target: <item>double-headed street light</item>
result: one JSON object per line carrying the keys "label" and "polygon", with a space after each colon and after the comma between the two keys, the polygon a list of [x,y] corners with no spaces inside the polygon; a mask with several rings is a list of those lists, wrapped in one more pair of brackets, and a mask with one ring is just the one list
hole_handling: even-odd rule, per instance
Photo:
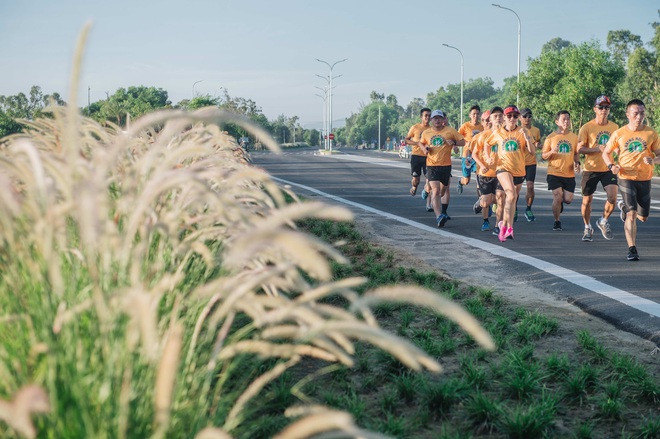
{"label": "double-headed street light", "polygon": [[[329,131],[328,138],[332,135],[332,97],[332,79],[333,81],[332,73],[334,66],[338,64],[347,60],[347,59],[340,60],[335,62],[336,63],[330,64],[323,60],[317,58],[316,61],[326,64],[330,68],[329,83],[329,105],[328,103],[329,111],[329,117],[328,115],[329,123]],[[329,143],[330,147],[330,152],[332,152],[332,140],[331,138]]]}
{"label": "double-headed street light", "polygon": [[[518,59],[517,66],[517,81],[519,86],[520,74],[521,52],[521,22],[520,18],[516,12],[510,8],[504,7],[498,4],[492,4],[492,6],[512,12],[516,16],[518,23],[518,44],[517,55]],[[519,100],[519,92],[517,92],[516,106],[518,106]]]}
{"label": "double-headed street light", "polygon": [[464,71],[464,58],[462,52],[456,47],[443,43],[443,47],[444,46],[451,48],[459,52],[461,59],[460,67],[461,73],[461,77],[460,100],[460,125],[463,126],[463,115],[464,111],[463,106],[463,93]]}

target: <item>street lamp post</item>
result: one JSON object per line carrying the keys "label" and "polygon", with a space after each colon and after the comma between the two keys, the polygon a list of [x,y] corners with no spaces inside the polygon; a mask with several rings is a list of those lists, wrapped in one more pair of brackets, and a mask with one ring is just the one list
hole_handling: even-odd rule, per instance
{"label": "street lamp post", "polygon": [[[331,94],[330,90],[335,88],[331,86],[332,80],[344,76],[342,75],[338,75],[331,78],[316,74],[316,76],[325,80],[327,84],[326,89],[326,93],[328,97],[328,100],[326,104],[327,108],[327,113],[325,114],[331,115]],[[326,135],[330,133],[332,130],[330,123],[331,118],[329,115],[326,120],[325,128],[326,130]],[[333,150],[330,144],[331,140],[327,136],[325,144],[325,149]]]}
{"label": "street lamp post", "polygon": [[[320,131],[321,138],[319,143],[321,146],[321,143],[325,144],[324,135],[326,119],[327,97],[316,93],[315,96],[317,96],[323,99],[324,103],[323,108],[323,125]],[[323,142],[320,141],[323,140]]]}
{"label": "street lamp post", "polygon": [[[332,133],[332,79],[333,81],[332,73],[334,66],[338,64],[347,60],[347,59],[340,60],[335,62],[336,63],[330,64],[323,60],[317,58],[316,61],[326,64],[330,68],[329,83],[329,105],[328,103],[329,111],[329,117],[328,115],[329,123],[329,129],[328,138]],[[333,142],[331,138],[329,141],[329,147],[330,153],[332,153],[332,144]]]}
{"label": "street lamp post", "polygon": [[192,86],[192,98],[196,97],[195,96],[195,85],[198,83],[202,82],[204,80],[197,80],[199,81],[195,81]]}
{"label": "street lamp post", "polygon": [[381,107],[379,103],[378,110],[378,149],[380,152],[381,146]]}
{"label": "street lamp post", "polygon": [[464,112],[463,105],[463,94],[464,72],[464,58],[462,52],[457,48],[453,46],[447,44],[443,44],[443,46],[445,46],[449,48],[451,48],[459,52],[461,59],[460,67],[461,73],[460,105],[460,124],[462,127],[463,123]]}
{"label": "street lamp post", "polygon": [[[516,16],[518,23],[518,37],[517,60],[517,81],[519,86],[520,74],[521,52],[521,22],[520,18],[516,12],[510,8],[504,7],[498,4],[492,4],[492,6],[506,10],[510,11]],[[517,91],[516,106],[518,106],[519,102],[519,91]]]}
{"label": "street lamp post", "polygon": [[324,103],[323,110],[323,123],[321,131],[323,137],[323,141],[324,149],[327,149],[327,140],[326,135],[327,137],[327,108],[328,90],[327,86],[323,88],[315,86],[314,87],[324,92],[323,96],[319,94],[315,94],[323,99]]}

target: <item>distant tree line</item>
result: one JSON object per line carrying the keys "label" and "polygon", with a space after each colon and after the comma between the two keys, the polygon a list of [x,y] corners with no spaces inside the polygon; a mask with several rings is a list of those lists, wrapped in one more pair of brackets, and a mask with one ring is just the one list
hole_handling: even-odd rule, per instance
{"label": "distant tree line", "polygon": [[410,126],[419,121],[419,110],[424,106],[445,111],[449,115],[450,123],[457,127],[460,120],[460,112],[464,113],[463,120],[468,120],[468,109],[476,103],[484,110],[496,105],[503,106],[515,103],[518,94],[520,107],[528,107],[533,110],[535,121],[544,135],[555,129],[554,118],[558,111],[567,110],[571,113],[575,131],[594,116],[592,109],[595,97],[604,93],[613,99],[611,118],[620,125],[626,123],[624,105],[633,98],[642,99],[647,106],[647,123],[660,129],[660,23],[652,23],[655,33],[651,41],[644,44],[640,37],[627,30],[609,31],[605,51],[597,41],[575,44],[557,37],[545,43],[538,57],[528,59],[526,72],[521,72],[519,84],[515,76],[505,78],[502,88],[497,88],[489,77],[470,79],[464,82],[464,107],[460,109],[460,83],[450,84],[426,95],[426,99],[414,98],[405,108],[397,103],[396,96],[383,94],[376,91],[371,92],[369,104],[361,104],[358,112],[347,118],[345,127],[338,129],[336,137],[341,141],[350,144],[370,142],[378,138],[378,115],[380,110],[381,141],[389,137],[399,139],[406,134]]}
{"label": "distant tree line", "polygon": [[[246,116],[266,128],[279,143],[305,142],[311,145],[318,145],[320,140],[320,131],[314,129],[310,130],[303,129],[300,125],[298,116],[288,117],[280,114],[274,121],[269,121],[260,108],[253,100],[231,96],[225,89],[221,96],[199,95],[191,99],[185,99],[174,105],[169,99],[167,91],[157,87],[134,86],[126,88],[120,88],[113,95],[108,94],[106,99],[91,103],[81,109],[81,113],[102,123],[108,121],[121,127],[126,126],[129,118],[133,120],[154,110],[174,108],[192,110],[208,106],[214,106]],[[0,96],[0,138],[23,130],[20,120],[32,120],[41,116],[48,116],[47,108],[51,102],[58,105],[66,104],[57,92],[50,95],[44,94],[39,86],[32,86],[28,97],[23,93],[13,96]],[[238,126],[230,124],[222,127],[237,138],[250,136],[253,143],[259,140]]]}
{"label": "distant tree line", "polygon": [[[627,30],[609,31],[606,43],[607,50],[602,50],[598,41],[575,44],[557,37],[544,44],[538,57],[528,59],[526,72],[521,72],[520,83],[515,76],[505,78],[502,88],[497,88],[489,77],[470,79],[464,83],[464,106],[460,109],[460,83],[450,84],[427,94],[426,99],[414,98],[404,108],[395,95],[372,91],[367,104],[361,103],[358,111],[347,118],[345,126],[334,130],[337,143],[350,145],[375,142],[379,137],[379,123],[381,143],[388,138],[400,139],[419,118],[419,110],[424,107],[443,110],[448,114],[452,125],[457,126],[462,112],[466,121],[469,107],[478,103],[484,110],[495,105],[504,106],[515,102],[518,94],[520,107],[528,107],[533,110],[536,123],[545,135],[554,129],[554,116],[558,110],[567,110],[571,113],[575,130],[594,116],[592,110],[594,98],[603,93],[610,95],[613,101],[611,119],[620,124],[626,123],[624,104],[635,97],[646,102],[648,124],[660,129],[660,23],[651,23],[655,32],[651,41],[644,43],[640,37]],[[230,96],[226,89],[219,96],[201,95],[172,104],[166,91],[160,88],[140,86],[118,89],[114,94],[81,109],[82,113],[101,122],[109,121],[123,127],[127,122],[127,116],[133,119],[153,110],[165,108],[195,109],[207,106],[214,106],[244,115],[265,127],[279,143],[305,142],[310,145],[321,145],[321,133],[314,129],[303,129],[299,123],[299,117],[280,115],[274,120],[268,120],[254,100]],[[33,86],[28,96],[22,93],[15,96],[0,96],[0,137],[21,131],[20,119],[30,120],[45,114],[44,110],[51,100],[56,104],[64,104],[58,93],[44,94],[39,86]],[[240,127],[228,126],[224,128],[237,138],[248,135]]]}

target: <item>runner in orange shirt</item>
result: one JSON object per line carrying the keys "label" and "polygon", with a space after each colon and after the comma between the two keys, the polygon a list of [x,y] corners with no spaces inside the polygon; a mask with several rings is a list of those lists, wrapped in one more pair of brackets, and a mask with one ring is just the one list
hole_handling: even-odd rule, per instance
{"label": "runner in orange shirt", "polygon": [[[535,221],[535,217],[531,209],[535,197],[534,184],[536,175],[537,167],[536,150],[541,148],[540,141],[540,130],[536,127],[532,125],[532,111],[528,108],[523,108],[521,111],[520,121],[522,126],[526,129],[534,143],[534,153],[530,153],[526,152],[525,157],[525,166],[526,174],[525,178],[526,184],[526,205],[525,216],[528,222]],[[514,223],[517,218],[517,213],[514,217]],[[516,214],[517,212],[517,202],[516,204]]]}
{"label": "runner in orange shirt", "polygon": [[[405,139],[406,144],[412,146],[412,150],[410,160],[412,180],[410,192],[412,196],[416,195],[418,186],[422,175],[426,176],[426,154],[423,153],[418,143],[423,131],[430,128],[430,120],[431,110],[428,108],[422,108],[420,111],[421,122],[412,126],[409,131]],[[428,193],[430,188],[427,181],[422,193],[422,199],[428,199]],[[427,211],[430,207],[430,199],[427,203]]]}
{"label": "runner in orange shirt", "polygon": [[480,196],[473,207],[475,214],[482,213],[483,223],[482,221],[481,231],[487,231],[491,230],[489,218],[489,214],[490,206],[494,203],[497,184],[495,169],[491,169],[485,162],[484,149],[486,146],[485,141],[492,132],[493,126],[490,120],[490,110],[486,110],[481,117],[481,121],[485,128],[485,130],[477,134],[472,140],[472,156],[478,166],[476,178]]}
{"label": "runner in orange shirt", "polygon": [[484,130],[484,126],[479,121],[481,111],[479,105],[473,105],[469,110],[470,121],[464,123],[457,131],[466,139],[466,146],[462,148],[461,159],[461,164],[462,176],[459,180],[457,187],[457,191],[460,195],[463,191],[463,186],[469,184],[472,172],[476,172],[475,163],[472,157],[471,148],[471,141],[475,135]]}
{"label": "runner in orange shirt", "polygon": [[608,140],[613,132],[618,129],[618,125],[608,119],[611,103],[609,97],[602,95],[597,97],[594,106],[595,118],[581,127],[578,136],[578,153],[585,155],[582,178],[582,196],[581,212],[585,227],[583,241],[593,241],[593,229],[590,223],[592,208],[593,195],[597,188],[599,181],[607,195],[603,214],[597,222],[597,225],[601,231],[604,238],[610,240],[614,237],[608,220],[614,209],[617,197],[618,188],[616,176],[608,169],[602,158],[602,153]]}
{"label": "runner in orange shirt", "polygon": [[525,128],[518,126],[518,120],[520,112],[515,105],[510,105],[504,108],[504,126],[493,132],[486,141],[490,145],[497,144],[497,163],[493,154],[489,154],[486,164],[491,165],[497,164],[496,171],[499,187],[505,192],[505,197],[502,221],[498,223],[499,230],[498,239],[503,242],[508,238],[513,239],[513,224],[515,212],[515,204],[525,176],[525,162],[524,149],[533,152],[533,142]]}
{"label": "runner in orange shirt", "polygon": [[577,136],[570,131],[571,126],[570,113],[565,110],[557,112],[555,119],[557,130],[549,135],[545,140],[542,152],[542,158],[548,161],[547,177],[548,189],[552,191],[553,197],[552,209],[554,220],[553,231],[562,231],[560,217],[564,204],[569,204],[573,201],[576,184],[575,175],[580,169],[579,155],[577,151]]}
{"label": "runner in orange shirt", "polygon": [[[624,222],[624,231],[629,248],[627,259],[632,262],[640,259],[636,247],[637,219],[643,222],[647,220],[650,212],[651,196],[651,179],[653,175],[653,165],[660,162],[660,140],[657,132],[645,124],[645,105],[642,100],[635,99],[627,103],[626,112],[628,124],[614,131],[611,136],[602,154],[603,159],[608,169],[618,176],[618,185],[623,199],[617,204],[621,211],[621,217]],[[618,154],[618,163],[614,164],[613,157],[614,152]]]}
{"label": "runner in orange shirt", "polygon": [[431,204],[434,210],[438,227],[443,227],[449,218],[447,214],[447,204],[442,204],[441,199],[445,194],[449,185],[451,174],[451,151],[458,152],[458,147],[466,144],[462,136],[453,128],[445,124],[446,114],[439,110],[434,110],[431,114],[431,128],[423,132],[419,144],[422,149],[427,155],[427,176],[431,189]]}

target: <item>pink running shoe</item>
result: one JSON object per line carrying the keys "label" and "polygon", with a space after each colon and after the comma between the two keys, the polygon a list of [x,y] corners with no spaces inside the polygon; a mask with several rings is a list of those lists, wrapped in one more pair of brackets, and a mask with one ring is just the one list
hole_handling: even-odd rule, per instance
{"label": "pink running shoe", "polygon": [[513,231],[513,227],[508,227],[507,230],[504,235],[505,239],[507,239],[509,238],[513,240],[514,238]]}
{"label": "pink running shoe", "polygon": [[498,237],[501,242],[505,242],[506,240],[506,234],[507,228],[503,227],[503,223],[501,220],[498,224],[498,225],[500,231]]}

